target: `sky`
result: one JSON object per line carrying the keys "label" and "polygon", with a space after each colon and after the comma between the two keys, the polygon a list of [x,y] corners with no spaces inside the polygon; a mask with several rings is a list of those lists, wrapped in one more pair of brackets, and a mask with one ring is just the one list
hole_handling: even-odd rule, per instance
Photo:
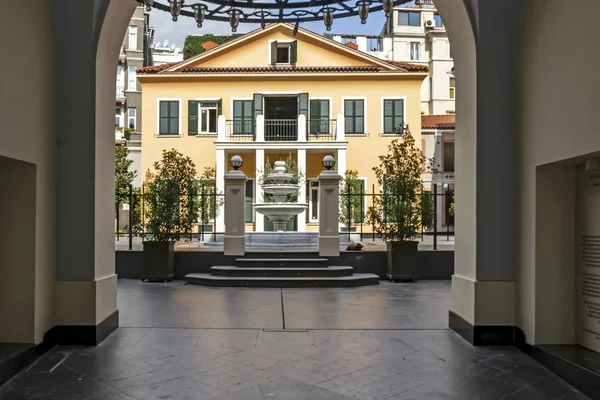
{"label": "sky", "polygon": [[[185,37],[191,34],[231,34],[232,32],[228,22],[205,21],[202,28],[198,28],[193,18],[181,16],[177,22],[173,22],[170,14],[159,10],[153,10],[150,14],[150,24],[155,30],[155,40],[161,43],[168,39],[170,45],[174,43],[183,50]],[[334,20],[330,33],[358,34],[369,35],[377,35],[381,32],[385,19],[385,14],[381,11],[369,15],[368,19],[366,24],[362,25],[358,16]],[[322,21],[314,21],[316,22],[301,23],[301,27],[312,31],[319,34],[322,34],[327,32]],[[261,25],[255,24],[246,24],[240,23],[238,29],[238,33],[245,33],[256,29]]]}

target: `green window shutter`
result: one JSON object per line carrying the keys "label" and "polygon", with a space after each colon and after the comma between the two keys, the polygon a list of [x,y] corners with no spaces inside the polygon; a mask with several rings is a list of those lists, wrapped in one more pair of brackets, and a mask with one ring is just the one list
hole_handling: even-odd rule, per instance
{"label": "green window shutter", "polygon": [[364,100],[355,100],[355,127],[356,133],[365,133],[364,120]]}
{"label": "green window shutter", "polygon": [[330,104],[329,105],[329,100],[321,100],[320,105],[321,105],[321,109],[320,114],[321,112],[321,118],[329,120],[330,119],[331,119],[329,112]]}
{"label": "green window shutter", "polygon": [[175,135],[179,134],[179,102],[177,101],[171,101],[170,103],[169,120],[169,133]]}
{"label": "green window shutter", "polygon": [[272,65],[276,65],[277,59],[277,50],[278,46],[277,41],[272,41],[271,44],[271,63]]}
{"label": "green window shutter", "polygon": [[290,45],[290,63],[296,63],[297,61],[297,41],[293,41]]}
{"label": "green window shutter", "polygon": [[188,135],[194,135],[198,134],[198,101],[188,101]]}
{"label": "green window shutter", "polygon": [[309,97],[308,93],[300,93],[298,96],[298,112],[299,116],[301,114],[307,116],[309,115]]}
{"label": "green window shutter", "polygon": [[253,117],[255,118],[259,115],[263,115],[263,95],[259,93],[255,93],[253,96],[253,104],[254,112]]}
{"label": "green window shutter", "polygon": [[222,99],[219,99],[217,102],[217,116],[222,115]]}
{"label": "green window shutter", "polygon": [[309,134],[315,134],[319,133],[321,114],[321,100],[310,100],[310,115]]}

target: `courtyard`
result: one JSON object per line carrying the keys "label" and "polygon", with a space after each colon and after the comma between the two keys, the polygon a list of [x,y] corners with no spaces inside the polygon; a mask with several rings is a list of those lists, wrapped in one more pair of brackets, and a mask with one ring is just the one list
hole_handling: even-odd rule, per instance
{"label": "courtyard", "polygon": [[379,286],[350,289],[241,289],[209,288],[172,283],[143,283],[137,280],[118,280],[118,305],[120,312],[120,328],[97,347],[56,347],[0,389],[0,399],[152,400],[157,399],[239,400],[270,399],[310,400],[381,399],[399,400],[420,399],[563,399],[587,399],[569,385],[514,347],[474,347],[446,327],[451,297],[450,281],[424,281],[414,284],[394,284],[383,282]]}

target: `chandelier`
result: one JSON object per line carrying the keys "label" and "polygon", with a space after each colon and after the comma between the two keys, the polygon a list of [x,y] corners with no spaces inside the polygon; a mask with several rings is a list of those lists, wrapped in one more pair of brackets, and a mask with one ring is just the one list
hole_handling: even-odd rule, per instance
{"label": "chandelier", "polygon": [[365,24],[370,13],[384,10],[387,18],[394,7],[410,2],[411,0],[255,0],[204,0],[200,2],[196,0],[136,0],[145,5],[147,12],[153,8],[170,13],[174,22],[181,16],[194,18],[199,28],[205,20],[229,22],[233,32],[237,30],[240,23],[258,23],[264,28],[267,24],[280,22],[296,23],[296,29],[301,22],[306,22],[322,20],[327,30],[331,29],[334,19],[359,16],[361,23]]}

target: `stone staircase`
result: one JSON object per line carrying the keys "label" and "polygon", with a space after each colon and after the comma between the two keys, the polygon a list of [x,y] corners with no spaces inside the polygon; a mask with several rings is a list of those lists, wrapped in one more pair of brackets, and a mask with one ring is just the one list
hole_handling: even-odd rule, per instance
{"label": "stone staircase", "polygon": [[253,258],[249,257],[237,258],[234,266],[212,266],[210,273],[192,273],[185,276],[186,283],[206,286],[229,287],[267,287],[271,288],[328,287],[353,287],[379,284],[379,277],[374,274],[355,274],[352,266],[330,266],[328,258],[310,257],[302,257],[286,258],[280,253],[274,253],[274,257],[262,258]]}

